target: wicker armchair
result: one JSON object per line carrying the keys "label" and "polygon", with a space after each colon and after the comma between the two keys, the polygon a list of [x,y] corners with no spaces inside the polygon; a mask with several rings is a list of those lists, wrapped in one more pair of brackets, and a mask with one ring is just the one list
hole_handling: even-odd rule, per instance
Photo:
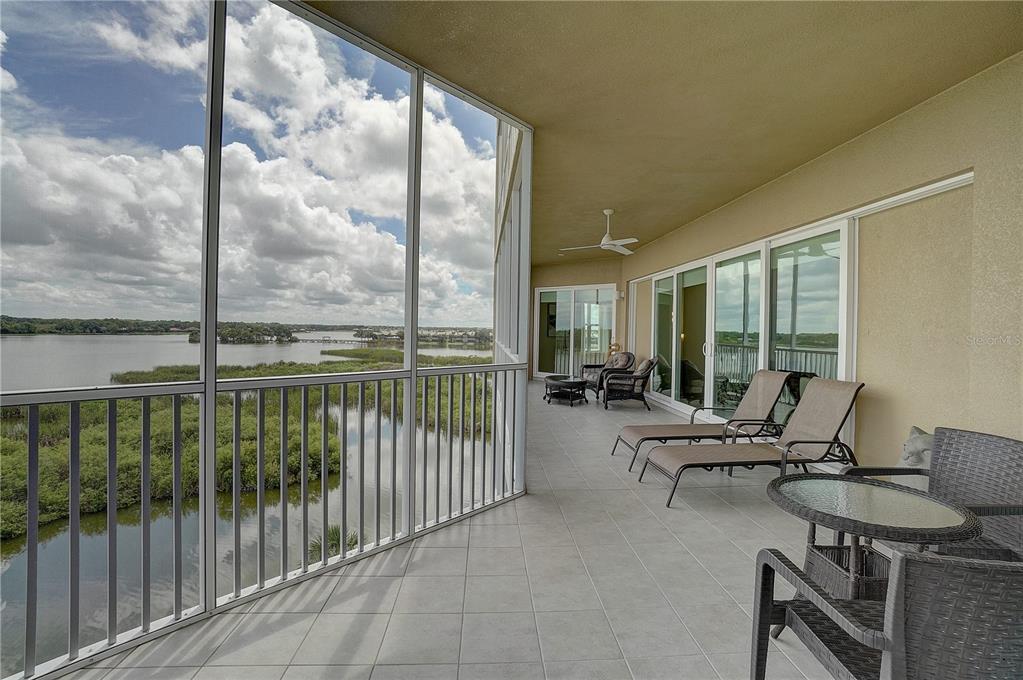
{"label": "wicker armchair", "polygon": [[[834,599],[778,550],[762,549],[757,560],[750,680],[765,679],[771,624],[787,624],[834,677],[841,680],[1019,680],[1023,673],[1023,563],[974,560],[923,553],[895,553],[887,602]],[[773,600],[774,581],[776,573],[794,586],[802,598],[784,601]]]}
{"label": "wicker armchair", "polygon": [[843,473],[859,476],[900,475],[923,475],[928,477],[928,492],[942,499],[966,506],[982,519],[983,534],[979,539],[936,547],[937,553],[980,559],[1009,560],[1023,560],[1023,442],[999,436],[949,428],[936,428],[930,469],[906,468],[851,467]]}
{"label": "wicker armchair", "polygon": [[646,386],[656,365],[655,361],[650,358],[641,363],[637,369],[631,374],[613,374],[606,377],[604,389],[604,408],[607,409],[610,401],[623,400],[639,400],[646,406],[647,410],[651,410],[645,398]]}
{"label": "wicker armchair", "polygon": [[588,382],[586,388],[594,392],[595,398],[599,401],[601,392],[604,388],[604,382],[607,376],[618,373],[626,374],[630,372],[635,361],[635,355],[630,352],[616,352],[609,357],[604,364],[582,364],[580,372],[580,376]]}

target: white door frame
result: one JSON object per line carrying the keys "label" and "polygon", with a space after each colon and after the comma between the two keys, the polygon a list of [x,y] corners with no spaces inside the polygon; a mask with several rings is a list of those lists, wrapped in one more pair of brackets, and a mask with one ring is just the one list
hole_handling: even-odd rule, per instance
{"label": "white door frame", "polygon": [[616,341],[617,284],[613,283],[600,284],[538,287],[534,288],[534,329],[532,367],[534,377],[545,377],[553,373],[540,371],[538,366],[539,360],[539,341],[541,325],[540,321],[540,293],[549,292],[569,291],[573,294],[570,306],[569,364],[569,368],[574,365],[575,304],[575,292],[583,290],[601,290],[610,292],[612,296],[611,315],[611,343]]}

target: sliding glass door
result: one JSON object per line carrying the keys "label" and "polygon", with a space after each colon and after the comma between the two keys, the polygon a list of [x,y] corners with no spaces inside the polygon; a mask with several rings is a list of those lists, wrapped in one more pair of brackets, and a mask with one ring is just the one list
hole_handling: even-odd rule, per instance
{"label": "sliding glass door", "polygon": [[838,377],[840,297],[840,231],[836,231],[773,248],[771,254],[770,332],[769,365],[772,369],[793,371],[833,379]]}
{"label": "sliding glass door", "polygon": [[606,359],[611,344],[613,304],[613,290],[603,289],[575,290],[572,353],[572,375],[580,375],[582,364],[603,363]]}
{"label": "sliding glass door", "polygon": [[712,405],[717,408],[732,409],[736,406],[748,387],[752,374],[758,369],[760,336],[760,306],[761,254],[759,250],[718,262],[715,266],[713,370]]}
{"label": "sliding glass door", "polygon": [[654,281],[653,322],[653,351],[652,358],[657,362],[650,382],[652,391],[670,397],[672,393],[672,367],[674,363],[673,347],[674,331],[674,277],[668,277]]}
{"label": "sliding glass door", "polygon": [[572,319],[572,290],[560,290],[558,291],[544,291],[539,293],[536,352],[537,361],[536,368],[537,372],[551,374],[566,374],[570,372],[569,365],[571,349]]}
{"label": "sliding glass door", "polygon": [[760,367],[797,373],[800,380],[790,381],[773,416],[782,423],[799,399],[803,386],[814,377],[845,379],[849,371],[843,338],[848,331],[847,290],[850,274],[845,260],[851,222],[836,222],[785,238],[769,239],[704,259],[634,282],[636,291],[645,286],[643,315],[648,317],[650,335],[637,350],[641,354],[648,350],[657,364],[649,388],[654,400],[669,406],[678,405],[684,413],[693,408],[713,407],[715,417],[727,417],[727,410],[735,408],[747,390],[753,375]]}
{"label": "sliding glass door", "polygon": [[615,290],[614,285],[551,289],[537,289],[535,328],[534,373],[541,375],[559,374],[570,375],[579,375],[583,364],[604,362],[614,339]]}
{"label": "sliding glass door", "polygon": [[785,422],[798,402],[803,388],[813,377],[837,378],[839,374],[841,245],[841,231],[834,231],[771,248],[771,286],[769,296],[769,333],[768,368],[795,372],[798,377],[784,392],[774,412],[775,421]]}
{"label": "sliding glass door", "polygon": [[696,268],[676,274],[676,316],[675,379],[673,396],[676,401],[689,406],[698,407],[703,405],[707,371],[706,363],[707,305],[707,266],[701,266]]}

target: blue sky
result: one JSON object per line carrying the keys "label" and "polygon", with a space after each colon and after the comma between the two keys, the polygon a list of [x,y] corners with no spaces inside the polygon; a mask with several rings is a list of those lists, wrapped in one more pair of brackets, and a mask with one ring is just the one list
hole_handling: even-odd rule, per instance
{"label": "blue sky", "polygon": [[[33,23],[41,20],[45,26],[102,17],[112,3],[5,2],[0,24],[8,37],[3,57],[4,68],[18,78],[20,91],[49,110],[69,132],[103,138],[130,137],[164,148],[177,148],[190,144],[202,144],[204,119],[203,101],[205,84],[193,74],[168,73],[137,62],[112,59],[98,50],[85,50],[79,45],[65,43],[66,33],[34,30]],[[131,3],[117,3],[114,7],[137,30],[143,25],[142,16]],[[205,32],[205,22],[195,26],[196,33]]]}
{"label": "blue sky", "polygon": [[[6,314],[47,316],[130,316],[139,318],[196,317],[198,306],[197,273],[201,159],[185,149],[203,144],[205,81],[205,11],[203,3],[5,2],[0,27],[4,33],[4,152],[25,162],[4,164],[3,302]],[[221,248],[222,317],[354,323],[401,320],[405,205],[408,73],[265,2],[229,4],[226,112]],[[493,178],[496,119],[445,92],[443,110],[431,116],[423,136],[434,141],[424,153],[424,216],[421,317],[426,321],[490,325]],[[64,272],[63,276],[40,278],[40,271]],[[245,152],[227,154],[230,144]]]}

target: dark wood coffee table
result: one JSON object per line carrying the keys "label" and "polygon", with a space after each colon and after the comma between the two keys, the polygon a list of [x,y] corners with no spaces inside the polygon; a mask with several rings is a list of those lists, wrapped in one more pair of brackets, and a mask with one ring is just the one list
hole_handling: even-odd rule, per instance
{"label": "dark wood coffee table", "polygon": [[571,408],[574,402],[578,400],[588,403],[585,393],[587,383],[585,379],[566,375],[552,375],[545,377],[545,392],[544,399],[550,404],[553,399],[568,400]]}

